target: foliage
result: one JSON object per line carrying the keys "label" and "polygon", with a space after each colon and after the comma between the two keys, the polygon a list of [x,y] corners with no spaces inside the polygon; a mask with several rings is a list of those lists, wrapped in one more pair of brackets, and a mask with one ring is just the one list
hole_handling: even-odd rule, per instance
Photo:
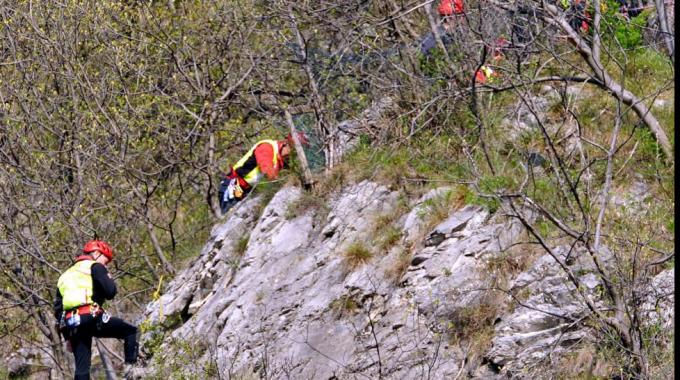
{"label": "foliage", "polygon": [[642,31],[646,27],[650,12],[644,11],[635,17],[629,20],[625,18],[618,12],[620,4],[613,0],[606,1],[607,9],[603,14],[603,19],[602,23],[607,30],[612,32],[605,34],[606,38],[614,40],[609,43],[614,43],[618,44],[625,49],[632,49],[640,47],[643,44]]}
{"label": "foliage", "polygon": [[314,223],[316,225],[323,221],[330,211],[325,198],[316,194],[315,192],[303,191],[302,195],[289,204],[284,217],[289,220],[306,213],[312,211],[314,212]]}
{"label": "foliage", "polygon": [[359,242],[354,242],[349,245],[345,250],[343,256],[347,265],[352,269],[364,264],[370,260],[374,256],[370,249],[366,247],[363,243]]}
{"label": "foliage", "polygon": [[329,305],[330,310],[339,318],[343,316],[352,315],[358,312],[360,308],[359,304],[350,294],[346,294],[332,301]]}
{"label": "foliage", "polygon": [[165,331],[160,324],[154,324],[150,321],[146,320],[139,325],[139,329],[142,334],[148,334],[149,338],[145,340],[143,347],[145,353],[150,357],[154,357],[159,351],[164,340],[165,336]]}
{"label": "foliage", "polygon": [[235,255],[240,257],[244,255],[247,249],[250,238],[250,234],[241,237],[237,239],[234,247],[234,251]]}
{"label": "foliage", "polygon": [[403,247],[399,251],[394,262],[391,267],[386,270],[386,277],[392,280],[392,282],[398,284],[402,277],[406,272],[412,261],[413,254],[409,248]]}
{"label": "foliage", "polygon": [[[545,2],[528,2],[541,20],[524,25],[518,14],[481,2],[447,42],[446,51],[438,47],[426,55],[419,51],[422,37],[445,24],[430,25],[422,6],[397,15],[389,2],[220,2],[135,2],[93,1],[60,3],[20,2],[0,6],[0,36],[4,48],[0,63],[0,273],[3,306],[15,323],[36,314],[35,334],[27,337],[61,358],[59,339],[51,330],[50,303],[58,277],[86,241],[96,236],[111,243],[117,256],[112,274],[129,299],[111,304],[123,312],[139,313],[162,276],[171,275],[187,260],[196,255],[218,217],[214,202],[220,175],[257,140],[285,136],[281,114],[284,107],[296,116],[305,115],[304,128],[313,131],[323,152],[315,152],[317,162],[336,143],[341,120],[356,120],[371,101],[391,97],[398,108],[384,123],[361,122],[352,133],[362,136],[359,146],[322,181],[317,193],[308,195],[287,214],[291,217],[312,206],[324,215],[324,197],[348,182],[365,179],[380,181],[414,199],[433,187],[454,185],[454,192],[426,203],[428,224],[434,225],[465,203],[483,204],[492,212],[509,212],[507,203],[530,199],[550,214],[529,223],[552,244],[592,244],[597,225],[602,227],[602,242],[616,251],[620,261],[614,273],[624,299],[640,297],[632,292],[640,269],[675,249],[671,210],[674,203],[674,174],[664,159],[658,131],[650,131],[630,106],[674,97],[672,60],[656,46],[642,46],[649,10],[629,22],[621,19],[612,0],[603,16],[602,70],[633,94],[618,114],[613,90],[587,85],[582,78],[597,80],[600,70],[593,68],[556,27]],[[517,104],[528,104],[540,85],[566,86],[566,80],[532,83],[536,77],[581,77],[582,95],[555,101],[542,121],[518,141],[512,139],[505,123]],[[650,185],[642,219],[607,203],[603,223],[598,222],[609,162],[614,168],[611,193],[623,192],[638,179]],[[279,181],[259,184],[252,195],[263,197],[253,213],[258,216],[282,184],[301,176],[295,160]],[[482,63],[502,73],[494,93],[480,84],[472,93],[471,76]],[[376,220],[381,250],[398,243],[400,232],[392,223],[397,216]],[[526,31],[532,38],[502,52],[503,58],[493,59],[493,46],[498,36],[516,36]],[[667,135],[674,136],[674,111],[669,107],[647,112]],[[524,169],[524,153],[530,149],[541,153],[549,162],[530,178]],[[345,258],[353,267],[368,261],[373,253],[360,242],[347,250]],[[410,263],[410,248],[402,247],[392,275],[398,280]],[[568,132],[551,127],[571,120],[578,127]],[[650,342],[644,341],[636,357],[652,353]],[[13,323],[0,325],[3,334],[14,334]],[[608,162],[611,140],[618,146]],[[592,35],[584,35],[583,44],[592,44]],[[247,244],[239,239],[236,252]],[[613,126],[622,125],[618,137]]]}

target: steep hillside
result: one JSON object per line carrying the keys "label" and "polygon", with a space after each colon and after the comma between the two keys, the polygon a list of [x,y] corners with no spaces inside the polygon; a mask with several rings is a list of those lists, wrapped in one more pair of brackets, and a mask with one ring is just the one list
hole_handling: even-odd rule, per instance
{"label": "steep hillside", "polygon": [[[527,378],[570,377],[588,369],[603,377],[609,372],[606,358],[579,359],[578,365],[568,362],[597,343],[587,325],[581,323],[590,313],[553,258],[523,242],[521,223],[472,205],[455,207],[440,223],[428,228],[428,214],[453,190],[440,187],[405,207],[399,193],[367,180],[335,193],[326,206],[303,210],[299,215],[290,214],[303,195],[300,189],[288,186],[279,191],[258,216],[259,198],[250,198],[215,226],[199,257],[169,284],[161,298],[147,306],[143,319],[143,349],[148,356],[147,365],[136,371],[145,378],[249,378],[334,379],[373,378],[407,379],[506,378],[512,375]],[[581,291],[597,305],[603,289],[587,256],[571,252],[569,247],[555,247],[555,253],[576,259],[565,261],[586,287]],[[672,294],[659,305],[663,325],[672,324]],[[659,292],[672,286],[673,269],[657,275]],[[395,235],[388,245],[384,240],[386,229]]]}
{"label": "steep hillside", "polygon": [[[17,1],[0,3],[0,254],[0,378],[71,378],[75,367],[53,309],[57,282],[92,238],[106,240],[116,254],[108,270],[119,292],[103,306],[115,316],[140,323],[147,359],[135,369],[145,378],[557,378],[663,379],[672,377],[675,227],[674,1],[592,0],[524,1],[260,0],[161,1],[86,0],[62,2]],[[225,217],[220,209],[220,185],[226,174],[261,140],[280,140],[304,131],[310,144],[296,147],[275,176],[257,184],[249,200]],[[125,369],[119,340],[97,338],[92,355],[91,377],[118,377]]]}

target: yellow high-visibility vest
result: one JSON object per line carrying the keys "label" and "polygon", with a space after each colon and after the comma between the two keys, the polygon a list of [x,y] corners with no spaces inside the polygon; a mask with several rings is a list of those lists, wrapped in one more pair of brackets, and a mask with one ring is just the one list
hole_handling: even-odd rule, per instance
{"label": "yellow high-visibility vest", "polygon": [[57,285],[62,298],[63,310],[69,310],[84,305],[93,304],[92,296],[93,294],[93,281],[91,272],[91,268],[95,261],[93,260],[83,260],[77,262],[59,277]]}
{"label": "yellow high-visibility vest", "polygon": [[[278,142],[275,140],[262,140],[255,144],[236,164],[233,168],[237,170],[243,166],[252,157],[257,146],[264,143],[272,145],[273,151],[273,163],[275,167],[278,163]],[[262,173],[258,165],[242,178],[251,186],[253,186],[259,182],[262,176]]]}

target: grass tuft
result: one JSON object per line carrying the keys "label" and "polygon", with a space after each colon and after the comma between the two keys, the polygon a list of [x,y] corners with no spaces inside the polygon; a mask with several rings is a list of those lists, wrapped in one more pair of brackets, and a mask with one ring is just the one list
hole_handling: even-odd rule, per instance
{"label": "grass tuft", "polygon": [[454,211],[459,209],[466,204],[467,187],[463,186],[459,186],[451,191],[447,191],[440,195],[429,199],[424,202],[423,208],[418,215],[422,220],[426,221],[425,231],[431,229],[444,220]]}
{"label": "grass tuft", "polygon": [[476,356],[482,354],[487,351],[491,344],[491,341],[494,335],[494,323],[497,316],[501,311],[502,303],[490,297],[476,305],[463,308],[457,311],[450,317],[448,329],[451,339],[451,343],[457,345],[464,342],[470,345],[470,355]]}
{"label": "grass tuft", "polygon": [[386,277],[392,280],[396,284],[398,283],[406,272],[410,265],[413,255],[408,248],[403,248],[399,253],[396,260],[393,264],[386,272]]}
{"label": "grass tuft", "polygon": [[362,243],[358,242],[354,242],[347,248],[344,254],[345,261],[349,267],[353,269],[368,262],[373,256],[372,252]]}
{"label": "grass tuft", "polygon": [[250,238],[250,234],[246,234],[248,235],[243,236],[237,240],[234,246],[234,252],[236,256],[241,257],[243,256],[247,249]]}
{"label": "grass tuft", "polygon": [[337,318],[341,318],[342,316],[354,314],[360,309],[360,305],[350,294],[346,294],[337,299],[333,300],[329,306],[330,309]]}
{"label": "grass tuft", "polygon": [[285,214],[285,219],[290,220],[314,209],[314,223],[317,224],[325,218],[330,210],[326,200],[323,195],[320,195],[314,192],[304,191],[300,197],[293,202],[289,204]]}

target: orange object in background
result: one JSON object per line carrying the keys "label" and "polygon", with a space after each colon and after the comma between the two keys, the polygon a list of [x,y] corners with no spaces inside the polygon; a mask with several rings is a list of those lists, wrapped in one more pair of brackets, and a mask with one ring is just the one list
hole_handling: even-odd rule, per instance
{"label": "orange object in background", "polygon": [[476,83],[483,84],[487,82],[493,82],[495,78],[499,77],[499,74],[490,68],[484,65],[475,73],[475,79]]}
{"label": "orange object in background", "polygon": [[482,84],[486,82],[486,77],[482,71],[480,70],[478,70],[475,75],[475,78],[476,82]]}

